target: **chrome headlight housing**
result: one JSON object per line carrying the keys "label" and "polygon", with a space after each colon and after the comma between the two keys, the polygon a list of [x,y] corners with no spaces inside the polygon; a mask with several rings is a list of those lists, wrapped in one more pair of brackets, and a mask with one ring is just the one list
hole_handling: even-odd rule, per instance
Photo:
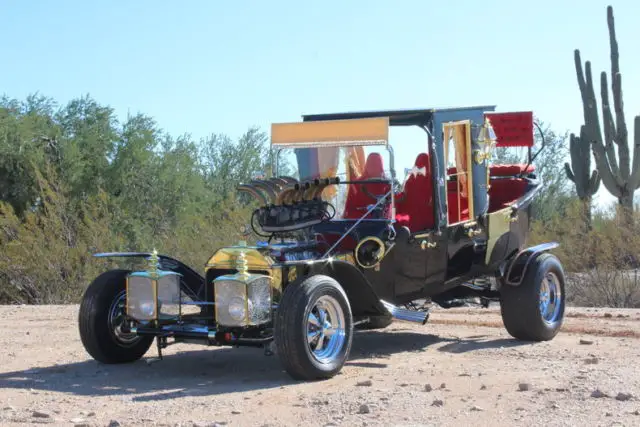
{"label": "chrome headlight housing", "polygon": [[180,281],[180,274],[170,271],[154,270],[156,271],[141,271],[132,273],[127,276],[126,287],[126,311],[128,316],[138,321],[165,320],[174,320],[179,318],[181,313],[180,300],[181,300]]}
{"label": "chrome headlight housing", "polygon": [[220,277],[214,280],[214,292],[216,323],[221,326],[231,326],[240,327],[265,324],[271,321],[272,305],[272,294],[271,277],[264,275],[234,275]]}

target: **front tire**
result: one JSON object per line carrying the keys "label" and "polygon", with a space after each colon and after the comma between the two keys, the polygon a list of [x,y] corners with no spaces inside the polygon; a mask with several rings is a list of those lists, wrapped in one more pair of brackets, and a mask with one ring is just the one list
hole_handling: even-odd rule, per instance
{"label": "front tire", "polygon": [[547,341],[553,339],[557,334],[563,323],[565,307],[565,275],[561,264],[557,257],[549,253],[545,253],[540,255],[530,263],[520,286],[502,285],[500,303],[503,322],[509,334],[517,339],[528,341]]}
{"label": "front tire", "polygon": [[288,374],[296,380],[314,380],[331,378],[341,370],[349,355],[353,336],[353,324],[351,308],[347,296],[339,283],[332,278],[324,275],[314,275],[297,281],[287,286],[278,307],[274,328],[275,343],[280,360]]}
{"label": "front tire", "polygon": [[80,338],[85,349],[91,357],[102,363],[109,364],[128,363],[140,359],[148,350],[153,342],[153,337],[142,337],[121,331],[122,322],[124,318],[124,309],[126,302],[126,280],[127,270],[112,270],[99,275],[89,286],[85,292],[80,306],[78,319]]}

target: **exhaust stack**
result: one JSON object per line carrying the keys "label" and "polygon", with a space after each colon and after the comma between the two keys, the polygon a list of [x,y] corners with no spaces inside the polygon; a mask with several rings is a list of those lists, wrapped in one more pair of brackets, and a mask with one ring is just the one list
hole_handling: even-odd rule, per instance
{"label": "exhaust stack", "polygon": [[416,323],[426,324],[429,316],[429,312],[424,312],[412,310],[407,309],[396,306],[383,300],[380,301],[390,313],[392,317],[398,320]]}

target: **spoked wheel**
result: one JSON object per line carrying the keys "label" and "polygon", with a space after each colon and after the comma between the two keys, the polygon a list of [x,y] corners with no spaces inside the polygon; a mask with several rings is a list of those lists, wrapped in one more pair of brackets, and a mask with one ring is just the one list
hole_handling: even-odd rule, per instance
{"label": "spoked wheel", "polygon": [[344,345],[345,339],[345,326],[346,322],[344,312],[339,302],[333,296],[323,295],[314,304],[307,318],[307,339],[312,356],[320,363],[330,363],[338,357]]}
{"label": "spoked wheel", "polygon": [[109,308],[109,314],[108,318],[109,328],[113,338],[123,347],[130,347],[141,341],[142,337],[136,335],[130,332],[124,332],[123,329],[125,317],[126,291],[122,290],[116,297]]}
{"label": "spoked wheel", "polygon": [[501,312],[504,324],[509,334],[518,339],[530,341],[544,341],[553,339],[558,332],[563,323],[565,307],[565,278],[564,271],[559,260],[552,254],[546,253],[539,256],[529,264],[522,282],[519,286],[501,285]]}
{"label": "spoked wheel", "polygon": [[86,290],[81,303],[78,320],[81,340],[86,350],[95,360],[107,364],[123,363],[132,362],[139,359],[147,352],[153,341],[153,337],[141,337],[130,333],[124,332],[123,327],[126,299],[126,270],[113,270],[104,273],[97,277]]}
{"label": "spoked wheel", "polygon": [[295,379],[308,380],[323,379],[335,376],[342,368],[348,357],[351,348],[353,332],[353,323],[351,309],[344,290],[334,279],[323,275],[316,275],[291,283],[285,290],[277,312],[274,328],[274,337],[278,355],[286,371]]}
{"label": "spoked wheel", "polygon": [[545,323],[550,324],[557,322],[561,314],[561,309],[563,308],[562,289],[559,278],[555,273],[550,271],[546,274],[541,283],[539,299],[539,307],[540,313]]}

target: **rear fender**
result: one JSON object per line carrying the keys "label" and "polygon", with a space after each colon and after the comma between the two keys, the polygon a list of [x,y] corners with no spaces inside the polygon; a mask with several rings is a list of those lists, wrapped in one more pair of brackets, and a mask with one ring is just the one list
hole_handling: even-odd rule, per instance
{"label": "rear fender", "polygon": [[505,263],[501,268],[501,276],[505,284],[512,286],[519,286],[525,276],[527,269],[531,262],[537,258],[541,254],[559,246],[559,243],[555,242],[547,242],[524,249],[519,252],[510,260]]}
{"label": "rear fender", "polygon": [[[158,255],[160,262],[161,269],[175,272],[182,275],[181,282],[182,280],[183,289],[191,298],[200,299],[203,297],[205,286],[205,278],[193,269],[177,259],[164,255]],[[104,258],[148,258],[153,254],[149,252],[109,252],[107,253],[96,253],[93,257]]]}
{"label": "rear fender", "polygon": [[388,311],[362,272],[355,266],[345,261],[333,260],[319,260],[305,265],[304,270],[305,275],[323,274],[333,278],[342,286],[349,300],[351,307],[354,316],[381,315],[388,315]]}

